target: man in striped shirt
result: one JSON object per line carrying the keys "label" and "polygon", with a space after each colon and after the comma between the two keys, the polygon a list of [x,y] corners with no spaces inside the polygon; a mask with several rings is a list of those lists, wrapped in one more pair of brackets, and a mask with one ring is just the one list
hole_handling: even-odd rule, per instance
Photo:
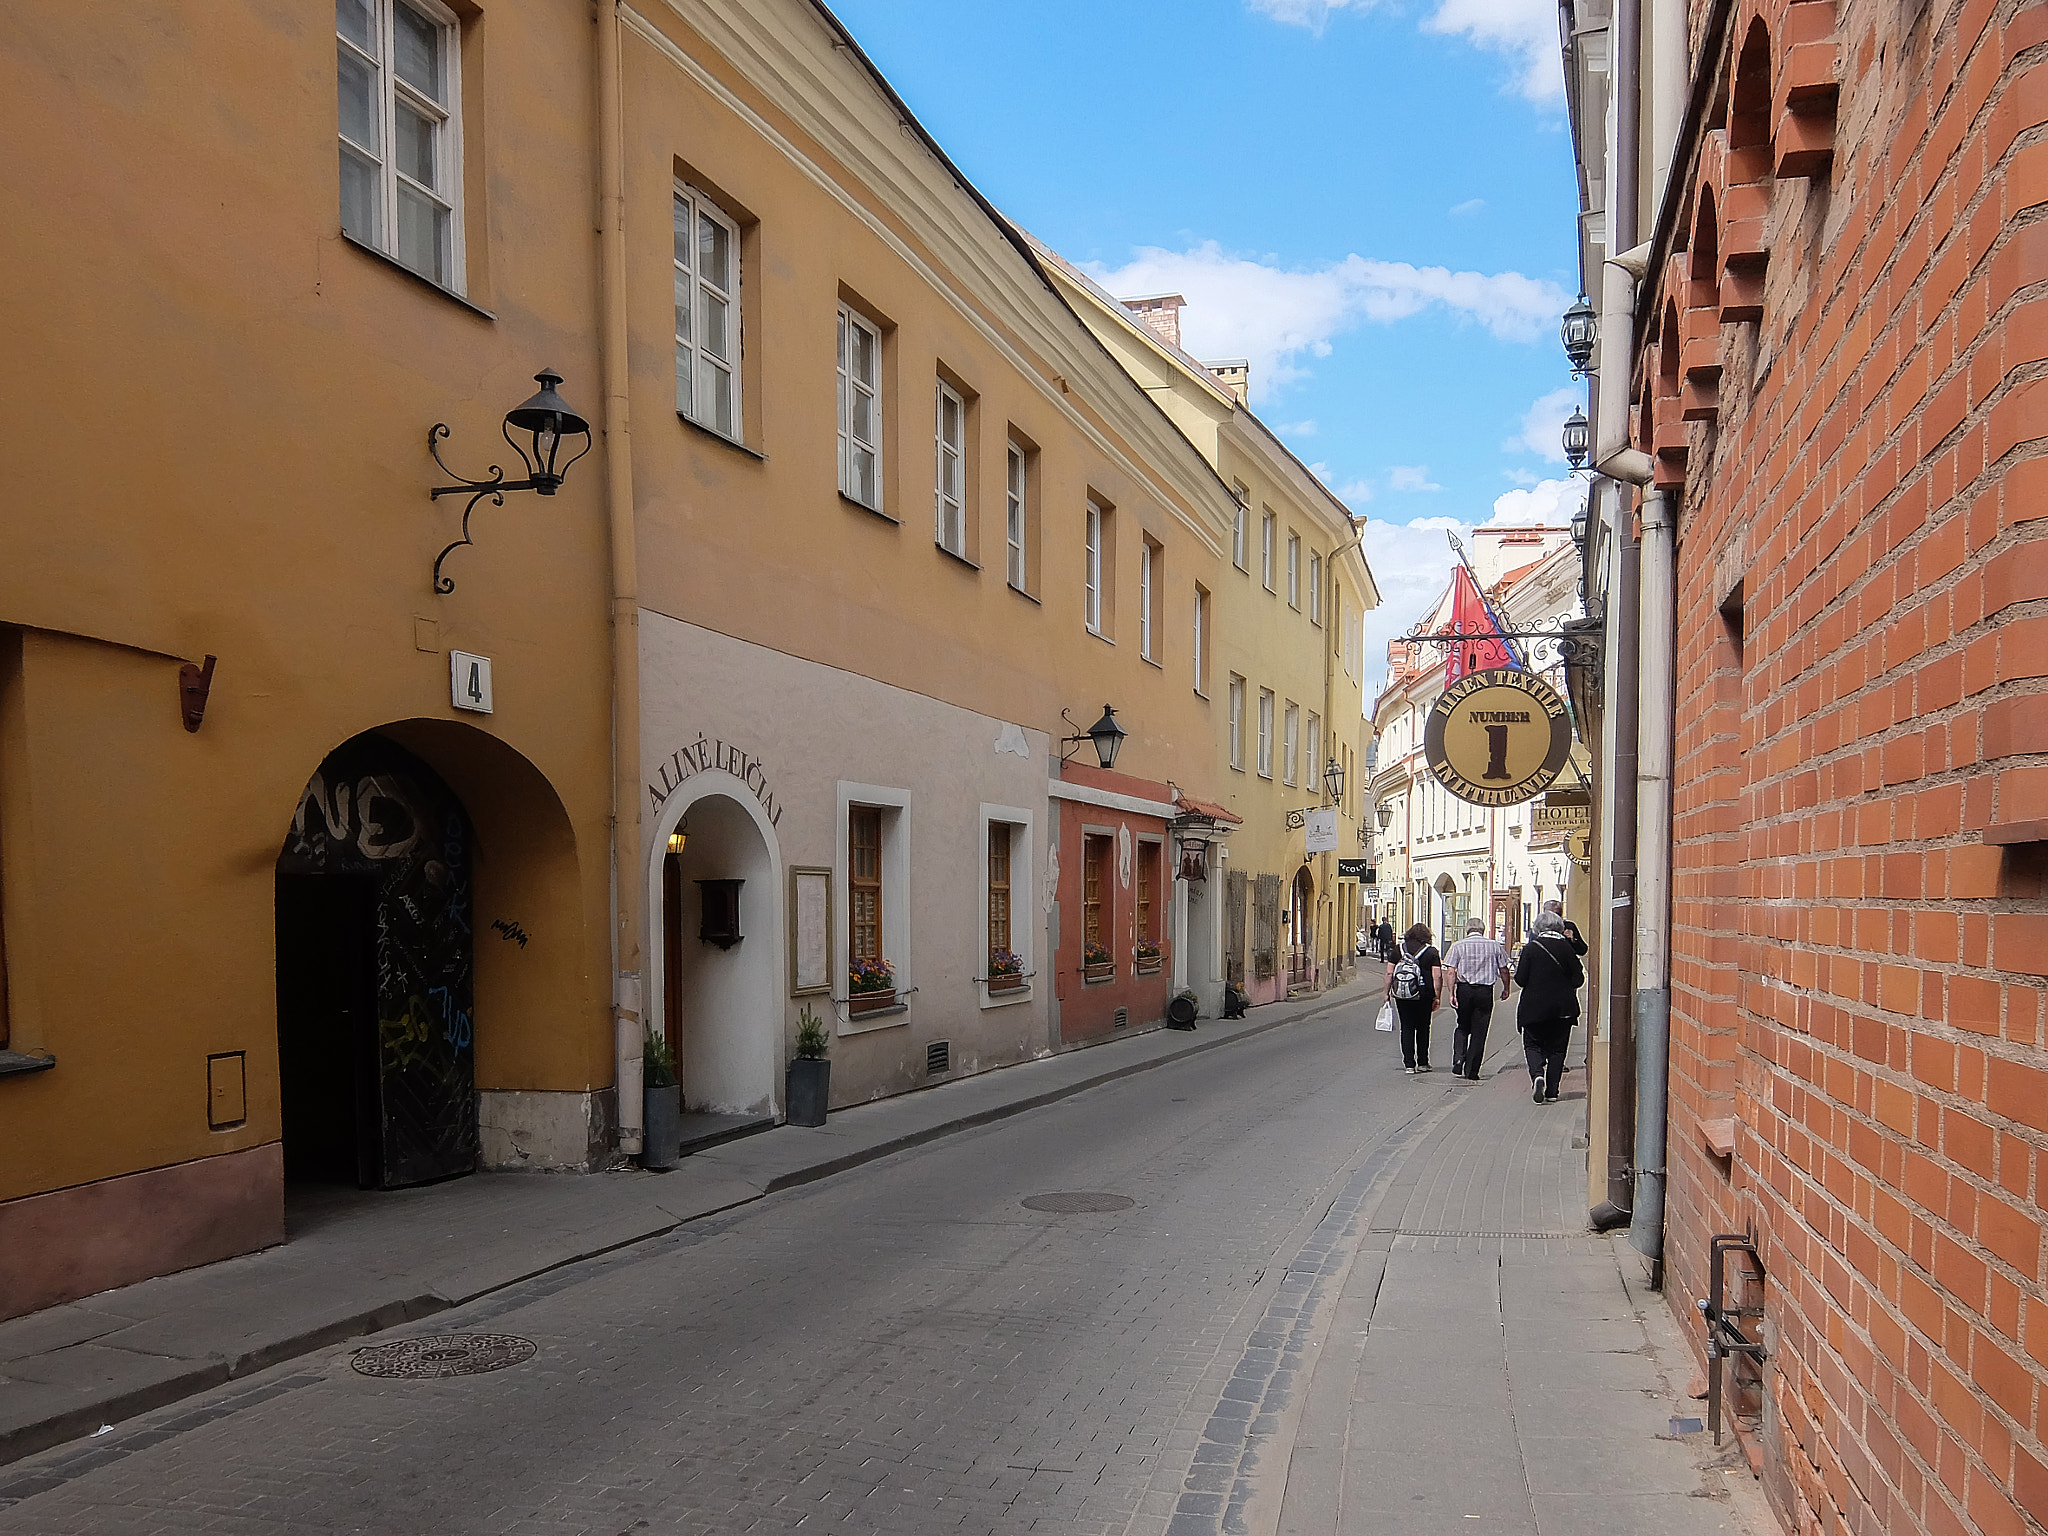
{"label": "man in striped shirt", "polygon": [[1485,936],[1485,924],[1476,917],[1466,922],[1466,936],[1451,945],[1443,960],[1454,984],[1457,1019],[1453,1042],[1452,1074],[1470,1081],[1477,1081],[1495,998],[1506,999],[1512,988],[1512,965],[1504,945]]}

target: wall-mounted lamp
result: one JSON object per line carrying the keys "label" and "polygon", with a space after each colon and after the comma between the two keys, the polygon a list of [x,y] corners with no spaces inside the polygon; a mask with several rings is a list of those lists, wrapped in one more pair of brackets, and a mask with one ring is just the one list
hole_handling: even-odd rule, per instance
{"label": "wall-mounted lamp", "polygon": [[666,852],[669,857],[680,857],[683,853],[687,842],[686,823],[679,821],[666,840]]}
{"label": "wall-mounted lamp", "polygon": [[1345,783],[1345,771],[1341,762],[1333,756],[1326,763],[1323,776],[1325,785],[1332,800],[1342,802]]}
{"label": "wall-mounted lamp", "polygon": [[1590,452],[1590,425],[1583,412],[1576,408],[1564,424],[1561,436],[1564,455],[1571,469],[1576,471],[1586,463]]}
{"label": "wall-mounted lamp", "polygon": [[1563,347],[1571,363],[1574,376],[1583,376],[1587,373],[1598,335],[1597,314],[1585,295],[1581,293],[1562,317],[1560,335]]}
{"label": "wall-mounted lamp", "polygon": [[1379,827],[1383,832],[1390,827],[1393,815],[1393,808],[1389,802],[1382,801],[1377,804],[1375,815]]}
{"label": "wall-mounted lamp", "polygon": [[1571,533],[1574,541],[1582,550],[1586,545],[1589,528],[1589,515],[1587,506],[1583,501],[1571,520]]}
{"label": "wall-mounted lamp", "polygon": [[[1093,744],[1098,758],[1099,766],[1105,770],[1112,768],[1127,734],[1117,721],[1112,707],[1105,704],[1102,718],[1085,731],[1062,739],[1062,746],[1071,749],[1061,754],[1063,763],[1071,758],[1073,749],[1085,741]],[[1077,725],[1063,709],[1062,716],[1071,725]]]}
{"label": "wall-mounted lamp", "polygon": [[[438,452],[438,440],[451,435],[448,425],[439,422],[430,429],[429,447],[437,465],[461,483],[430,488],[430,499],[464,493],[470,498],[462,519],[462,536],[442,550],[433,563],[433,591],[443,595],[453,591],[456,583],[442,575],[442,564],[455,549],[473,543],[468,527],[476,504],[487,495],[501,507],[505,491],[531,490],[543,496],[554,496],[574,462],[589,451],[592,441],[590,425],[555,392],[563,377],[547,368],[534,377],[542,387],[535,395],[506,414],[501,431],[527,469],[527,479],[508,482],[500,465],[490,465],[490,479],[473,481],[448,468]],[[564,438],[583,437],[583,445],[563,463],[559,458]],[[529,440],[525,447],[513,436],[515,429]]]}

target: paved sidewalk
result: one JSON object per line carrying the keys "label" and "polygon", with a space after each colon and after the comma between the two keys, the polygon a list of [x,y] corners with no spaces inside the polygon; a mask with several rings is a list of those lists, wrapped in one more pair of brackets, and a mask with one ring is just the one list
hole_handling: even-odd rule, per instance
{"label": "paved sidewalk", "polygon": [[1254,1009],[1243,1021],[1202,1020],[1196,1032],[1150,1031],[835,1113],[821,1129],[783,1127],[698,1152],[664,1175],[628,1168],[601,1175],[485,1174],[404,1192],[294,1191],[287,1210],[288,1242],[277,1248],[136,1284],[0,1323],[0,1465],[302,1354],[457,1306],[549,1270],[663,1234],[682,1224],[940,1137],[1045,1105],[1106,1082],[1378,997],[1379,979],[1372,975],[1316,997]]}
{"label": "paved sidewalk", "polygon": [[1662,1299],[1642,1289],[1642,1265],[1622,1237],[1593,1236],[1585,1225],[1583,1069],[1576,1058],[1558,1104],[1533,1104],[1508,1004],[1498,1014],[1484,1081],[1468,1087],[1362,1206],[1354,1254],[1311,1362],[1277,1509],[1260,1521],[1259,1492],[1246,1499],[1253,1525],[1289,1536],[1436,1536],[1477,1531],[1532,1536],[1766,1536],[1779,1530],[1732,1437],[1717,1453],[1708,1436],[1672,1421],[1701,1418],[1704,1406],[1682,1395],[1693,1361]]}

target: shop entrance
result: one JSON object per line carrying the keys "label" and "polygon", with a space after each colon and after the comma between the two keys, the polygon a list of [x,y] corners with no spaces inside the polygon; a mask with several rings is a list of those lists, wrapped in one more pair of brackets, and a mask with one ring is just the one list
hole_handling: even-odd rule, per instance
{"label": "shop entrance", "polygon": [[1307,985],[1313,982],[1316,970],[1314,948],[1315,885],[1309,867],[1304,864],[1297,872],[1292,885],[1290,911],[1288,916],[1289,960],[1289,986]]}
{"label": "shop entrance", "polygon": [[471,831],[463,806],[430,767],[374,733],[356,738],[329,756],[301,794],[276,870],[277,999],[284,1154],[287,1178],[395,1188],[474,1171],[479,1153],[474,1077]]}

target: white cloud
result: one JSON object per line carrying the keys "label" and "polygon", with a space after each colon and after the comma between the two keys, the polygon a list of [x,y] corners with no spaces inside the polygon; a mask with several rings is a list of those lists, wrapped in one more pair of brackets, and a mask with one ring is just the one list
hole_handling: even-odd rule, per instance
{"label": "white cloud", "polygon": [[1370,482],[1363,479],[1356,479],[1336,489],[1334,493],[1341,501],[1354,506],[1366,504],[1374,500],[1374,492]]}
{"label": "white cloud", "polygon": [[1503,449],[1509,452],[1530,451],[1553,463],[1565,463],[1561,432],[1566,418],[1582,404],[1580,391],[1570,386],[1547,393],[1534,402],[1524,417],[1518,434],[1504,442]]}
{"label": "white cloud", "polygon": [[1391,467],[1389,473],[1389,484],[1393,490],[1401,492],[1436,492],[1442,490],[1442,486],[1429,479],[1427,466],[1409,466],[1397,465]]}
{"label": "white cloud", "polygon": [[1495,499],[1494,513],[1489,523],[1494,526],[1543,524],[1553,526],[1567,525],[1585,496],[1584,485],[1577,477],[1543,480],[1530,488],[1512,490]]}
{"label": "white cloud", "polygon": [[1361,11],[1372,9],[1373,0],[1247,0],[1251,10],[1283,23],[1302,27],[1320,35],[1332,12],[1350,9]]}
{"label": "white cloud", "polygon": [[1424,31],[1445,35],[1464,35],[1473,45],[1508,55],[1520,69],[1516,89],[1525,99],[1541,102],[1560,97],[1563,88],[1561,58],[1558,43],[1558,11],[1552,0],[1443,0],[1437,11],[1423,23]]}
{"label": "white cloud", "polygon": [[1447,212],[1454,217],[1463,217],[1477,214],[1487,206],[1484,198],[1472,198],[1459,203],[1451,207]]}
{"label": "white cloud", "polygon": [[1291,423],[1281,424],[1275,430],[1284,437],[1314,437],[1318,431],[1318,423],[1313,419]]}
{"label": "white cloud", "polygon": [[1513,468],[1503,471],[1505,478],[1509,479],[1511,483],[1523,487],[1532,487],[1539,482],[1540,477],[1532,471],[1520,468]]}
{"label": "white cloud", "polygon": [[1391,323],[1434,308],[1485,326],[1496,338],[1523,343],[1548,333],[1570,298],[1556,285],[1511,271],[1489,274],[1384,261],[1353,254],[1336,263],[1308,270],[1289,270],[1273,262],[1229,254],[1213,239],[1183,252],[1140,247],[1121,268],[1087,263],[1087,272],[1113,294],[1179,292],[1189,300],[1180,317],[1185,347],[1199,358],[1248,358],[1255,401],[1305,374],[1303,358],[1330,355],[1333,338],[1364,322]]}

